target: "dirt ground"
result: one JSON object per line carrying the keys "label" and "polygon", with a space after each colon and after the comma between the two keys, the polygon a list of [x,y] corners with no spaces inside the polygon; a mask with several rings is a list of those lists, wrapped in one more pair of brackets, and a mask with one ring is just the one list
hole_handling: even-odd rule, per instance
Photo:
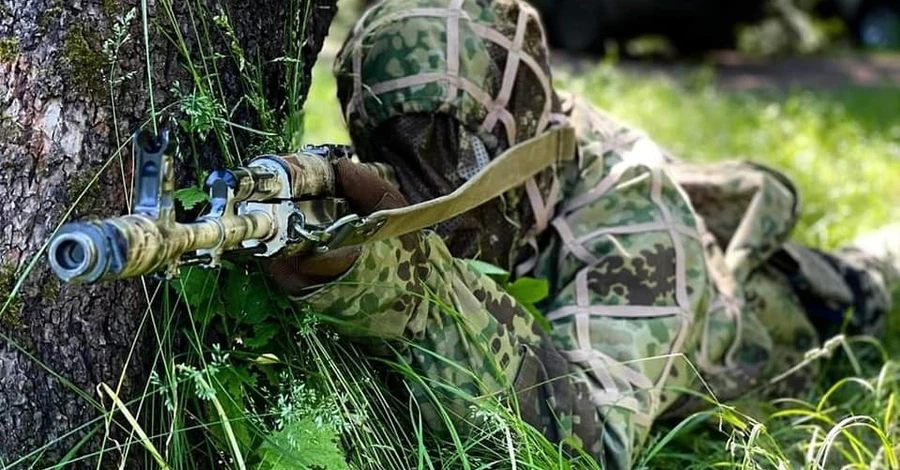
{"label": "dirt ground", "polygon": [[[706,62],[715,70],[718,83],[725,88],[737,90],[786,89],[802,88],[821,89],[855,86],[873,87],[886,86],[900,86],[900,54],[860,54],[823,57],[793,57],[774,59],[759,59],[733,52],[719,52],[710,56]],[[641,75],[659,75],[679,78],[696,70],[700,63],[668,60],[622,60],[616,66],[630,72]],[[553,62],[555,66],[577,73],[589,70],[597,63],[595,58],[575,57],[560,51],[554,51]]]}

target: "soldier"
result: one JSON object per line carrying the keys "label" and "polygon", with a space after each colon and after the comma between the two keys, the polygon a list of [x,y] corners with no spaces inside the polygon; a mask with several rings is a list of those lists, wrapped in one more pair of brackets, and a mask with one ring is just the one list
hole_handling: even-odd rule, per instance
{"label": "soldier", "polygon": [[[693,164],[676,160],[641,132],[621,124],[578,98],[553,91],[546,44],[537,13],[518,0],[391,0],[372,7],[354,28],[335,63],[338,93],[360,160],[386,162],[395,168],[401,191],[344,160],[336,164],[340,188],[360,214],[429,200],[456,190],[503,151],[559,126],[573,126],[577,135],[577,155],[541,172],[522,187],[427,231],[321,255],[276,261],[270,271],[292,299],[339,321],[338,332],[381,350],[386,343],[438,390],[445,384],[475,397],[506,392],[516,398],[523,418],[555,442],[570,437],[607,469],[628,469],[659,416],[684,414],[700,405],[683,390],[705,391],[688,363],[695,365],[719,400],[728,400],[758,385],[780,393],[803,390],[814,372],[810,366],[782,375],[839,328],[849,311],[851,332],[876,332],[889,306],[888,284],[897,273],[885,262],[855,248],[828,255],[788,241],[799,212],[796,187],[778,171],[748,162]],[[476,258],[551,283],[551,296],[539,306],[553,327],[546,332],[535,318],[491,279],[471,267],[464,258]],[[446,398],[455,426],[471,425],[468,404],[456,395]],[[437,428],[443,424],[434,407],[423,405],[427,420]]]}

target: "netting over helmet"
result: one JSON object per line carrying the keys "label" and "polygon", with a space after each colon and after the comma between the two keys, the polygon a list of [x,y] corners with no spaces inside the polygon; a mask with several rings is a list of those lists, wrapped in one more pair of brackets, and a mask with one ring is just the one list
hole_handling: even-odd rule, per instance
{"label": "netting over helmet", "polygon": [[340,100],[355,141],[364,141],[380,124],[393,117],[419,113],[439,113],[451,115],[482,140],[492,154],[511,145],[529,139],[548,126],[552,107],[552,92],[545,37],[537,13],[525,3],[513,0],[386,0],[368,10],[346,42],[335,64]]}
{"label": "netting over helmet", "polygon": [[[514,144],[528,140],[548,128],[557,106],[551,83],[546,44],[539,17],[529,5],[516,0],[385,0],[368,11],[356,26],[334,64],[339,96],[354,143],[362,160],[381,160],[394,166],[405,195],[413,203],[448,194],[478,172],[491,159]],[[464,215],[441,224],[437,228],[455,256],[476,257],[510,268],[520,260],[524,240],[533,247],[533,233],[546,227],[546,212],[552,204],[552,173],[550,169],[527,185]]]}

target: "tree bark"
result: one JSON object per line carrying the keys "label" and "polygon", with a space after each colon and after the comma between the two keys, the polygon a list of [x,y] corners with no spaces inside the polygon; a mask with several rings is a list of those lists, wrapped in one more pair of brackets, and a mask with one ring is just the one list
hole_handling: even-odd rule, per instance
{"label": "tree bark", "polygon": [[[148,115],[148,82],[139,0],[0,0],[0,305],[4,305],[0,323],[0,417],[0,468],[18,461],[26,469],[32,462],[55,463],[98,424],[101,411],[85,397],[100,401],[95,387],[104,382],[127,398],[142,391],[156,347],[149,325],[142,322],[149,306],[142,284],[137,281],[117,282],[94,286],[61,285],[49,271],[40,249],[84,189],[85,195],[73,211],[76,217],[107,217],[127,212],[125,183],[131,179],[129,135]],[[283,55],[288,0],[195,0],[171,2],[185,33],[190,33],[185,4],[199,5],[211,12],[225,10],[247,55],[264,63]],[[148,0],[150,70],[157,109],[173,101],[169,91],[174,80],[189,83],[176,46],[163,36],[162,30],[171,26],[161,8],[162,0]],[[307,79],[336,8],[334,0],[310,0],[316,2],[304,52]],[[120,51],[117,65],[112,66],[101,45],[114,36],[114,27],[132,7],[139,13],[126,30],[130,40]],[[236,66],[224,65],[220,71],[227,96],[235,103],[242,92]],[[271,71],[265,84],[270,102],[281,100],[278,71]],[[110,79],[135,74],[110,90]],[[106,164],[122,144],[126,144],[122,157]],[[16,290],[17,280],[27,273],[24,283]],[[88,443],[78,455],[97,447]],[[96,184],[89,183],[99,173]]]}

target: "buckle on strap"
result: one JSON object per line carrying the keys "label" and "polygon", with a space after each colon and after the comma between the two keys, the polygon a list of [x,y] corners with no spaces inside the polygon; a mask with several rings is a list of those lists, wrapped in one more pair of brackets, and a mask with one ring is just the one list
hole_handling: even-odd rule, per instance
{"label": "buckle on strap", "polygon": [[386,223],[388,219],[381,217],[369,217],[363,218],[357,215],[348,215],[336,221],[324,231],[322,239],[325,242],[320,244],[317,248],[318,252],[325,253],[343,247],[360,245],[370,240]]}

